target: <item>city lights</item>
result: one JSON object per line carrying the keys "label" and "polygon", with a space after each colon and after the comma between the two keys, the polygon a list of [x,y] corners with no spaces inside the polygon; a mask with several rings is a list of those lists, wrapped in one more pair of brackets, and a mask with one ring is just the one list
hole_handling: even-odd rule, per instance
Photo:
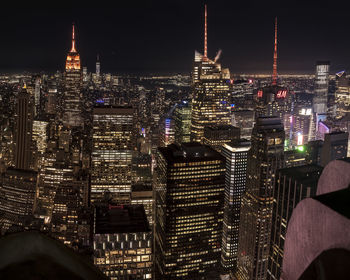
{"label": "city lights", "polygon": [[115,7],[101,3],[91,6],[74,3],[62,10],[35,6],[13,10],[3,6],[0,75],[0,279],[34,279],[189,280],[243,280],[346,279],[350,276],[349,264],[350,144],[350,76],[348,72],[348,17],[340,15],[338,3],[333,3],[338,12],[326,11],[337,17],[337,25],[321,13],[324,5],[288,5],[288,12],[295,20],[290,20],[278,6],[270,8],[268,2],[249,3],[233,1],[198,4],[188,1],[134,3],[114,1]]}

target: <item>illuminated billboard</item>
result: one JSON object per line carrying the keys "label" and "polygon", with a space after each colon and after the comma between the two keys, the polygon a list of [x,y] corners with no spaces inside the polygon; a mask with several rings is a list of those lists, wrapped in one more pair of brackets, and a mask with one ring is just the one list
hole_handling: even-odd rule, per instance
{"label": "illuminated billboard", "polygon": [[276,94],[276,98],[278,99],[282,98],[286,98],[287,92],[287,90],[278,90]]}

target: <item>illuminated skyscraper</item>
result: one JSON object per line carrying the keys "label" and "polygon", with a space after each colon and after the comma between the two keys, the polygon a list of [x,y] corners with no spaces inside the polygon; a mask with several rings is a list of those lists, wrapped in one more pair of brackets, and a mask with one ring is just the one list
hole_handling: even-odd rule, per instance
{"label": "illuminated skyscraper", "polygon": [[15,147],[15,167],[19,169],[29,169],[31,165],[32,159],[32,130],[34,113],[33,109],[33,105],[30,99],[29,95],[24,87],[18,94],[17,101],[16,110],[16,114]]}
{"label": "illuminated skyscraper", "polygon": [[277,18],[275,18],[275,33],[274,46],[273,67],[272,82],[270,86],[263,87],[258,89],[255,96],[256,106],[255,110],[256,112],[256,116],[275,116],[279,117],[283,124],[286,124],[285,129],[286,137],[288,140],[290,132],[286,125],[290,123],[291,112],[293,96],[287,88],[283,87],[278,84],[277,73]]}
{"label": "illuminated skyscraper", "polygon": [[175,127],[174,129],[175,124],[174,119],[169,117],[165,119],[165,121],[160,126],[161,130],[160,134],[161,140],[160,146],[166,147],[165,146],[175,143]]}
{"label": "illuminated skyscraper", "polygon": [[295,113],[290,117],[291,130],[292,130],[291,136],[292,145],[302,145],[307,143],[312,140],[313,124],[313,114],[311,106],[310,108],[302,106],[297,106],[299,107],[294,108]]}
{"label": "illuminated skyscraper", "polygon": [[315,86],[314,93],[313,103],[313,107],[314,113],[319,114],[323,114],[327,113],[327,104],[328,92],[329,76],[329,72],[330,62],[328,61],[318,61],[316,64]]}
{"label": "illuminated skyscraper", "polygon": [[142,205],[113,205],[109,204],[96,207],[94,215],[93,240],[93,254],[94,264],[106,275],[111,279],[119,280],[136,279],[152,279],[153,258],[152,251],[152,233],[150,228]]}
{"label": "illuminated skyscraper", "polygon": [[345,71],[341,71],[341,72],[336,73],[336,91],[335,95],[336,101],[336,114],[337,118],[341,118],[350,113],[350,82],[346,72]]}
{"label": "illuminated skyscraper", "polygon": [[242,198],[239,234],[237,269],[236,277],[240,280],[261,280],[266,278],[270,239],[271,222],[273,201],[273,192],[276,170],[283,167],[284,161],[284,145],[285,133],[281,121],[275,117],[259,117],[253,130],[251,148],[248,155],[246,191]]}
{"label": "illuminated skyscraper", "polygon": [[241,199],[246,187],[247,158],[250,147],[250,142],[242,141],[235,144],[223,144],[221,153],[226,159],[225,190],[224,210],[223,227],[221,262],[223,269],[232,271],[235,270],[237,262],[238,239],[239,235],[240,214],[241,206]]}
{"label": "illuminated skyscraper", "polygon": [[134,137],[134,110],[130,107],[106,106],[96,106],[93,110],[93,144],[91,161],[91,200],[94,201],[101,199],[106,191],[116,194],[129,194],[131,191],[132,175],[132,155],[135,148]]}
{"label": "illuminated skyscraper", "polygon": [[153,196],[152,183],[147,184],[147,183],[143,184],[138,184],[132,185],[131,200],[131,204],[134,205],[143,205],[144,207],[145,212],[150,226],[153,228],[153,211],[154,201]]}
{"label": "illuminated skyscraper", "polygon": [[56,81],[54,78],[50,78],[48,86],[48,90],[47,101],[45,105],[45,112],[48,114],[55,115],[57,110],[57,91],[58,93]]}
{"label": "illuminated skyscraper", "polygon": [[34,106],[35,115],[37,116],[39,114],[40,110],[40,99],[41,85],[41,81],[40,77],[37,77],[35,80],[34,101],[35,99]]}
{"label": "illuminated skyscraper", "polygon": [[9,168],[6,172],[1,175],[0,180],[0,232],[3,234],[13,226],[22,227],[21,231],[29,224],[33,216],[33,212],[34,200],[37,182],[37,172],[33,171]]}
{"label": "illuminated skyscraper", "polygon": [[152,154],[156,153],[157,148],[161,142],[160,130],[161,124],[160,126],[160,122],[164,120],[165,104],[165,89],[163,88],[157,88],[155,92],[152,92],[152,98],[150,104],[149,112],[150,116],[150,135],[152,148]]}
{"label": "illuminated skyscraper", "polygon": [[99,78],[100,76],[100,63],[99,54],[97,54],[96,69],[96,77]]}
{"label": "illuminated skyscraper", "polygon": [[82,111],[81,90],[82,84],[82,78],[81,63],[79,54],[76,49],[75,42],[75,28],[73,23],[72,36],[72,46],[70,51],[67,56],[64,77],[64,81],[63,120],[64,124],[71,126],[83,126],[82,117],[81,115]]}
{"label": "illuminated skyscraper", "polygon": [[214,60],[210,60],[207,56],[207,11],[205,5],[205,40],[204,55],[202,55],[196,51],[195,56],[194,67],[192,75],[192,89],[193,93],[191,123],[191,141],[199,142],[203,142],[204,126],[221,125],[227,125],[231,124],[230,109],[229,101],[230,97],[230,74],[229,69],[221,69],[221,65],[216,62],[219,57],[217,56]]}
{"label": "illuminated skyscraper", "polygon": [[45,152],[47,147],[48,133],[48,122],[44,121],[34,120],[33,123],[32,135],[33,155],[33,169],[36,170],[40,169],[42,164],[43,164],[43,156]]}
{"label": "illuminated skyscraper", "polygon": [[176,107],[174,112],[175,132],[175,143],[179,144],[181,143],[190,142],[191,117],[191,105],[188,101],[184,101]]}
{"label": "illuminated skyscraper", "polygon": [[54,205],[55,196],[57,189],[62,185],[70,184],[73,180],[73,171],[72,167],[69,162],[69,155],[62,150],[53,149],[55,150],[52,152],[46,152],[43,157],[42,167],[39,173],[39,180],[36,195],[35,212],[36,216],[45,219],[45,222],[50,222]]}
{"label": "illuminated skyscraper", "polygon": [[233,126],[241,128],[240,129],[241,138],[243,138],[248,140],[252,139],[251,138],[252,131],[255,123],[255,114],[254,110],[237,110],[239,111],[234,111],[232,114],[232,122]]}
{"label": "illuminated skyscraper", "polygon": [[268,262],[267,279],[272,280],[280,279],[283,258],[285,237],[286,239],[287,226],[292,214],[292,211],[301,200],[307,197],[311,197],[316,195],[317,183],[322,171],[322,167],[315,165],[303,165],[305,166],[294,167],[281,169],[277,171],[276,176],[273,205],[270,254]]}
{"label": "illuminated skyscraper", "polygon": [[91,220],[90,213],[87,208],[89,187],[87,178],[80,180],[75,180],[61,183],[57,188],[54,195],[52,212],[50,224],[50,235],[63,243],[67,246],[79,249],[91,245],[90,238],[90,230]]}
{"label": "illuminated skyscraper", "polygon": [[155,206],[155,276],[159,279],[200,279],[212,270],[218,272],[220,263],[222,231],[223,207],[225,180],[225,159],[219,153],[207,146],[196,143],[184,143],[180,146],[174,145],[158,149],[157,158],[156,180],[154,188]]}
{"label": "illuminated skyscraper", "polygon": [[43,154],[46,150],[47,144],[47,130],[48,122],[44,121],[34,120],[33,122],[32,139],[35,144],[37,149],[39,153]]}

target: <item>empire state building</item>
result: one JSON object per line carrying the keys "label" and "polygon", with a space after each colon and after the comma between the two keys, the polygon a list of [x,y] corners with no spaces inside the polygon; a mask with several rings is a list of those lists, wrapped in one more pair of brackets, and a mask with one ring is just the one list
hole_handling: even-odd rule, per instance
{"label": "empire state building", "polygon": [[82,113],[81,89],[82,87],[82,76],[80,56],[76,50],[75,41],[75,27],[73,23],[72,30],[72,46],[70,51],[67,56],[64,77],[64,83],[63,118],[63,123],[68,126],[72,127],[81,126],[83,125],[81,113]]}

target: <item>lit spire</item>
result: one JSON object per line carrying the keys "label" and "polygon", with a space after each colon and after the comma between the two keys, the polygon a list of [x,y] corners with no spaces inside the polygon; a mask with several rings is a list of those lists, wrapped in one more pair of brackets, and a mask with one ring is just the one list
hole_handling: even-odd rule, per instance
{"label": "lit spire", "polygon": [[207,6],[205,3],[205,23],[204,38],[204,58],[207,58]]}
{"label": "lit spire", "polygon": [[70,51],[71,52],[75,53],[76,52],[77,52],[75,48],[75,26],[73,22],[72,29],[72,47]]}
{"label": "lit spire", "polygon": [[277,85],[277,16],[275,19],[275,32],[274,49],[274,57],[273,68],[272,85]]}

